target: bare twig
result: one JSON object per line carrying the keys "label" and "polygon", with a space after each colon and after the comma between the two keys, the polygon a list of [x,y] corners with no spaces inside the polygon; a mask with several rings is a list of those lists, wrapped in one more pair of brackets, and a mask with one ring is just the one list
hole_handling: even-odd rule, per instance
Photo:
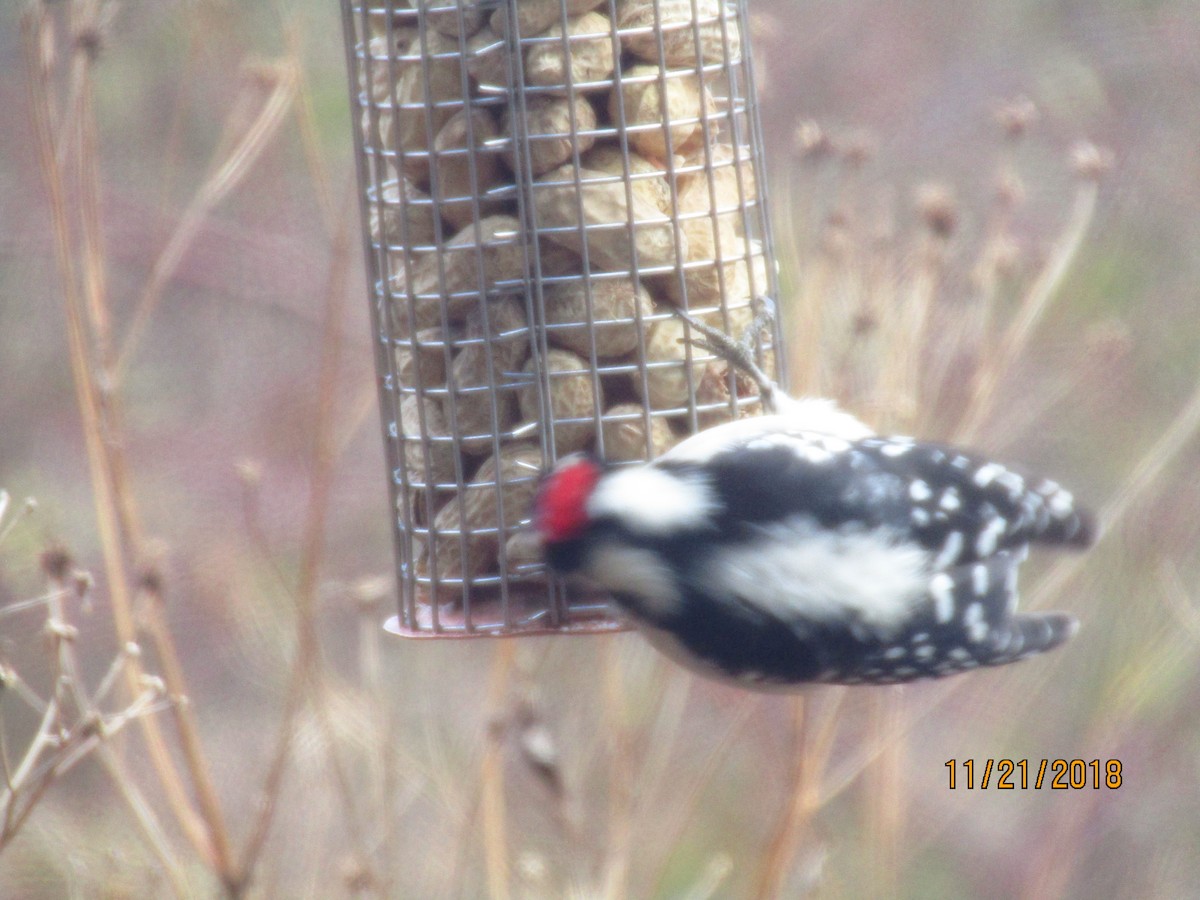
{"label": "bare twig", "polygon": [[[100,540],[117,634],[122,643],[134,643],[136,636],[122,534],[117,511],[120,506],[111,478],[99,392],[96,383],[97,371],[90,352],[71,236],[65,187],[50,123],[51,71],[43,55],[46,14],[44,7],[34,6],[23,19],[30,100],[37,150],[54,222],[55,248],[66,308],[70,358],[78,408],[82,419]],[[207,825],[195,813],[156,720],[152,717],[141,717],[140,724],[152,762],[175,817],[195,848],[221,871],[227,862]],[[140,668],[135,664],[128,667],[126,679],[131,695],[139,693]]]}
{"label": "bare twig", "polygon": [[257,117],[239,141],[200,187],[156,261],[124,338],[112,374],[114,384],[120,385],[136,349],[171,277],[175,272],[204,221],[216,206],[244,177],[274,136],[295,96],[296,84],[296,69],[293,63],[285,60],[258,69],[255,75],[269,82],[271,90]]}
{"label": "bare twig", "polygon": [[[0,828],[0,850],[12,839],[56,780],[89,755],[95,752],[136,821],[147,843],[158,860],[175,896],[188,896],[185,878],[168,840],[151,809],[108,742],[134,719],[141,719],[169,706],[162,701],[163,687],[157,679],[141,677],[141,690],[125,708],[106,715],[99,706],[110,685],[136,654],[120,651],[94,695],[89,697],[82,680],[75,645],[78,631],[69,623],[66,601],[76,599],[90,581],[71,570],[69,559],[61,550],[51,550],[42,556],[49,583],[47,591],[35,605],[45,605],[46,631],[57,677],[50,703],[43,703],[26,687],[25,696],[31,695],[42,712],[41,721],[16,769],[9,765],[6,742],[4,748],[5,791],[0,796],[3,824]],[[6,672],[5,687],[22,683],[15,673]],[[75,712],[68,716],[65,699]]]}
{"label": "bare twig", "polygon": [[515,652],[515,642],[511,640],[498,641],[488,692],[488,708],[493,716],[485,742],[480,774],[482,818],[484,854],[489,896],[498,900],[505,900],[509,895],[509,869],[503,750],[504,745],[502,729],[496,727],[498,711],[502,710],[509,687]]}
{"label": "bare twig", "polygon": [[965,417],[956,430],[955,440],[969,442],[975,440],[992,411],[999,386],[1025,349],[1036,325],[1042,318],[1079,251],[1094,216],[1099,190],[1098,182],[1093,178],[1080,180],[1067,223],[1042,269],[1027,291],[1016,316],[1007,329],[995,354],[987,359],[976,376],[972,398]]}
{"label": "bare twig", "polygon": [[349,782],[339,758],[322,697],[316,689],[321,652],[317,635],[316,604],[320,568],[324,553],[325,532],[337,450],[334,410],[341,361],[343,309],[348,258],[350,216],[346,213],[336,236],[326,294],[325,316],[310,471],[311,487],[301,547],[300,577],[295,591],[296,607],[296,643],[280,725],[272,757],[263,784],[261,805],[244,846],[239,869],[239,891],[249,883],[274,819],[282,784],[291,757],[296,718],[307,699],[314,704],[320,725],[325,730],[340,793],[347,810],[352,839],[361,846],[362,836]]}

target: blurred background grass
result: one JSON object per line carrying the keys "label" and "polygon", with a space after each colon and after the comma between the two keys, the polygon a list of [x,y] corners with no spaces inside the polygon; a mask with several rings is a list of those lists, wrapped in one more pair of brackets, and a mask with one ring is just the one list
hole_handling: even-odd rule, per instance
{"label": "blurred background grass", "polygon": [[[291,722],[288,762],[253,876],[227,889],[256,896],[752,896],[817,890],[820,896],[1188,896],[1200,881],[1200,691],[1197,682],[1199,439],[1189,440],[1072,578],[1043,600],[1081,615],[1082,633],[1054,656],[949,682],[885,691],[812,690],[799,699],[755,696],[691,679],[629,636],[494,643],[400,643],[378,632],[392,599],[377,581],[391,566],[384,466],[372,398],[372,360],[357,231],[339,254],[337,236],[357,226],[340,18],[335,0],[264,3],[115,4],[98,37],[93,89],[104,269],[117,336],[128,328],[153,267],[196,194],[282,81],[299,75],[294,100],[239,181],[202,216],[127,366],[120,389],[132,490],[154,553],[197,727],[233,847],[250,840],[282,722]],[[1200,370],[1200,11],[1188,1],[1023,3],[760,0],[752,6],[778,245],[794,316],[817,297],[851,317],[901,293],[924,263],[930,181],[949,199],[954,227],[939,246],[937,312],[916,352],[938,360],[939,328],[977,292],[972,270],[989,237],[999,174],[1021,175],[996,313],[1002,325],[1062,230],[1080,181],[1066,157],[1079,138],[1112,150],[1092,226],[1056,297],[972,443],[1063,479],[1090,505],[1104,508],[1181,414]],[[93,604],[72,611],[85,681],[100,679],[117,647],[69,356],[54,230],[38,160],[19,18],[27,3],[6,3],[0,23],[0,487],[40,504],[0,545],[0,607],[44,591],[38,554],[58,542],[97,577]],[[185,839],[145,762],[141,736],[128,730],[113,744],[165,827],[178,877],[166,878],[103,768],[87,761],[53,786],[0,859],[0,895],[30,897],[220,893],[215,867]],[[1117,791],[948,791],[946,759],[1120,758],[1125,782]],[[823,383],[878,419],[888,414],[848,375],[874,343],[820,343],[807,331],[792,338],[801,372],[819,351]],[[46,695],[54,677],[38,613],[0,618],[0,659]],[[333,390],[332,464],[323,553],[306,544],[321,384]],[[993,114],[1001,102],[1023,94],[1040,110],[1027,137],[1006,142]],[[334,382],[320,378],[328,297],[342,297],[344,342]],[[950,434],[964,398],[949,391],[944,409],[898,416],[933,436]],[[10,755],[37,721],[7,694],[0,705]],[[294,718],[285,717],[297,640],[313,658]],[[51,4],[59,67],[69,65],[71,4]],[[302,585],[315,560],[314,648],[304,643]],[[66,122],[71,98],[58,93],[53,110]],[[829,139],[830,155],[813,153],[813,134]],[[837,291],[820,291],[819,272],[832,272]],[[177,760],[172,721],[160,716]]]}

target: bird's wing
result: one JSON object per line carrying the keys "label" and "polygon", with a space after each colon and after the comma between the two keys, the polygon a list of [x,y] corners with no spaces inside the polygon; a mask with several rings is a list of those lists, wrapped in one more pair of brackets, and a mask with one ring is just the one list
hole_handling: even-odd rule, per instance
{"label": "bird's wing", "polygon": [[[1092,542],[1094,527],[1088,514],[1078,508],[1070,494],[1049,479],[1032,478],[1016,470],[950,447],[902,438],[869,437],[853,441],[821,434],[777,430],[747,434],[742,440],[722,445],[704,461],[704,470],[721,505],[717,527],[735,531],[797,516],[808,516],[824,527],[890,528],[899,540],[912,540],[933,553],[938,570],[986,559],[999,551],[1032,542],[1084,546]],[[664,456],[656,465],[685,469],[700,463]]]}

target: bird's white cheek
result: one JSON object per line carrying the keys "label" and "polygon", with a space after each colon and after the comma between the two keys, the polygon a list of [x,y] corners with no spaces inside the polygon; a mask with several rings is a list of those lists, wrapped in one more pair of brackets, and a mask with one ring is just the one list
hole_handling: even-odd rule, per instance
{"label": "bird's white cheek", "polygon": [[682,601],[676,582],[670,570],[654,552],[618,543],[602,543],[590,551],[583,572],[592,582],[613,594],[636,603],[638,607],[636,611],[654,620],[668,619],[679,611]]}

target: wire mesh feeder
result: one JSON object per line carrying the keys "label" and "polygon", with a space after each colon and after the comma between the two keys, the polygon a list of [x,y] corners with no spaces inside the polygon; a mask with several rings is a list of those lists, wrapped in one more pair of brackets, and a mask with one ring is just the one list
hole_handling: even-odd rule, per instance
{"label": "wire mesh feeder", "polygon": [[[689,327],[670,311],[678,307],[735,336],[752,327],[752,299],[776,294],[775,267],[762,195],[763,171],[743,0],[438,0],[343,2],[378,366],[395,521],[401,609],[389,627],[408,636],[456,636],[617,629],[603,598],[566,592],[523,549],[522,533],[541,471],[565,453],[589,449],[614,462],[652,459],[688,433],[760,409],[758,395],[727,365],[688,343]],[[779,378],[775,327],[758,336],[759,364]]]}

